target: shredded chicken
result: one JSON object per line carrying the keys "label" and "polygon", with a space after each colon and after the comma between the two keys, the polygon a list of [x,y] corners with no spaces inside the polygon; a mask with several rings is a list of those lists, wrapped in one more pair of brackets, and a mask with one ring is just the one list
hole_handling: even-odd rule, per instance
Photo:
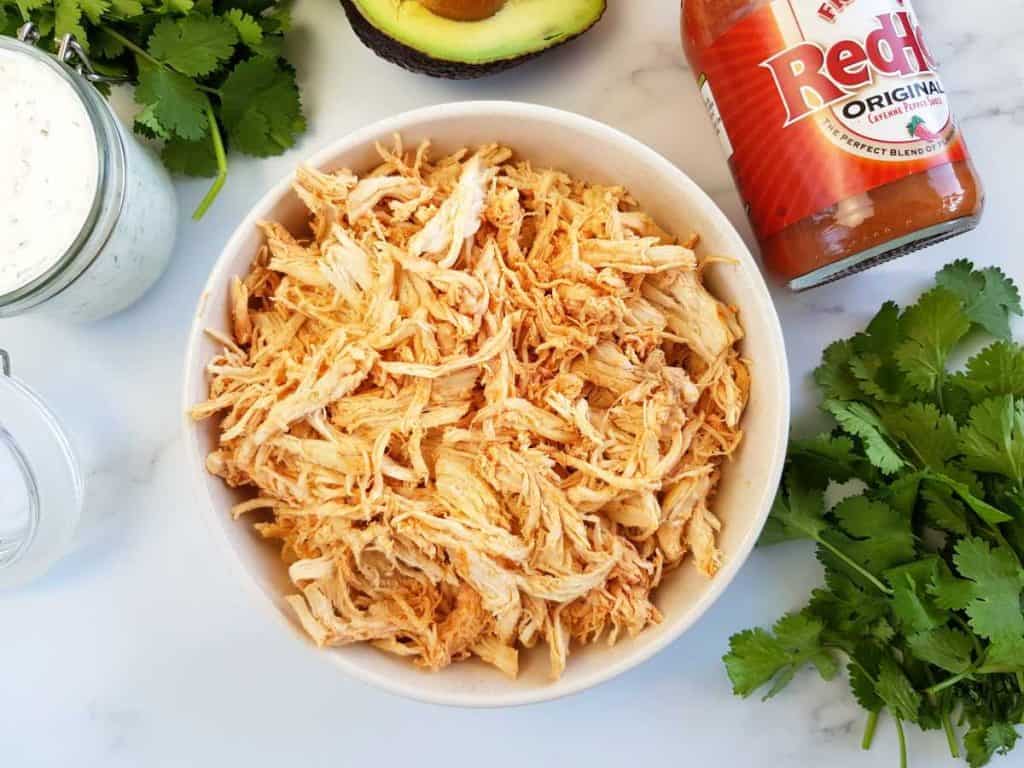
{"label": "shredded chicken", "polygon": [[710,578],[721,564],[715,538],[721,526],[711,506],[723,461],[737,449],[749,387],[748,371],[736,348],[742,334],[735,312],[704,289],[696,234],[676,241],[649,218],[623,188],[594,185],[516,159],[508,148],[493,145],[432,160],[427,143],[408,153],[397,138],[394,149],[378,148],[384,161],[368,175],[300,169],[294,187],[310,211],[309,234],[298,236],[273,223],[264,223],[265,242],[248,273],[230,283],[231,338],[218,335],[225,348],[209,365],[209,399],[192,410],[195,420],[218,415],[220,439],[206,466],[230,485],[256,490],[233,513],[258,515],[257,531],[279,542],[295,592],[287,601],[310,636],[323,647],[364,641],[432,670],[474,656],[515,677],[521,650],[546,643],[552,678],[561,675],[572,645],[635,635],[662,618],[651,597],[666,572],[688,559]]}

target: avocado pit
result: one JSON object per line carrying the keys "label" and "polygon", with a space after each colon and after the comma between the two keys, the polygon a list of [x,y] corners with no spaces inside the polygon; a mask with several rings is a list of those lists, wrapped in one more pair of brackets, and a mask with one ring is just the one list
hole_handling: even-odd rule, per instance
{"label": "avocado pit", "polygon": [[479,21],[495,15],[505,4],[507,0],[420,0],[421,4],[436,14],[445,18],[460,21]]}

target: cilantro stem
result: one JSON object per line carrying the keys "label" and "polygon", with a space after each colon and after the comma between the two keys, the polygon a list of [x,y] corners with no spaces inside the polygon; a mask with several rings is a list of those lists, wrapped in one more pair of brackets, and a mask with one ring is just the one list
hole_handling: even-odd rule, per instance
{"label": "cilantro stem", "polygon": [[900,768],[907,768],[908,763],[907,758],[907,748],[905,735],[902,722],[899,718],[894,718],[896,726],[898,738],[900,755]]}
{"label": "cilantro stem", "polygon": [[865,751],[870,750],[877,727],[880,711],[873,711],[869,713],[861,744],[861,749]]}
{"label": "cilantro stem", "polygon": [[1024,695],[1024,672],[1018,671],[1015,674],[1015,676],[1019,691]]}
{"label": "cilantro stem", "polygon": [[942,711],[942,723],[946,736],[951,755],[955,759],[960,757],[960,753],[958,741],[951,720],[948,706],[945,706]]}
{"label": "cilantro stem", "polygon": [[200,220],[212,204],[226,181],[227,173],[227,161],[224,147],[218,123],[208,96],[205,108],[212,143],[217,165],[217,176],[193,213],[193,220]]}
{"label": "cilantro stem", "polygon": [[981,658],[961,673],[952,676],[941,682],[926,689],[924,692],[930,695],[938,693],[953,686],[976,673],[984,661],[984,654]]}
{"label": "cilantro stem", "polygon": [[111,27],[105,25],[104,29],[108,34],[123,45],[132,52],[156,66],[163,67],[163,64],[152,56],[140,46]]}
{"label": "cilantro stem", "polygon": [[836,547],[820,537],[816,537],[816,541],[822,546],[830,551],[843,562],[863,577],[885,595],[890,596],[894,594],[892,589],[887,586],[868,571],[849,557]]}

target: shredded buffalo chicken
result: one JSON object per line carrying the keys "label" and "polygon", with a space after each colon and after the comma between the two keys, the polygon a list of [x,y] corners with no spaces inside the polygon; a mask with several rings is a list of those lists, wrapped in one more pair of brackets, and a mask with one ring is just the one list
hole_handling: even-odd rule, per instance
{"label": "shredded buffalo chicken", "polygon": [[515,677],[521,649],[546,644],[553,678],[562,674],[571,645],[635,635],[662,618],[651,597],[666,572],[687,559],[710,578],[720,566],[715,534],[721,526],[710,507],[723,462],[739,445],[750,378],[736,346],[742,334],[735,312],[704,290],[695,234],[678,240],[661,229],[622,188],[587,183],[554,170],[539,170],[495,144],[433,160],[427,143],[406,152],[398,139],[368,175],[299,169],[294,188],[309,210],[309,232],[296,236],[275,222],[262,223],[265,240],[248,273],[231,283],[231,335],[216,334],[224,349],[209,365],[209,399],[192,410],[195,420],[219,416],[219,446],[207,458],[208,471],[256,494],[232,511],[258,515],[261,536],[278,541],[296,593],[287,599],[307,633],[322,647],[367,642],[433,670],[474,655]]}

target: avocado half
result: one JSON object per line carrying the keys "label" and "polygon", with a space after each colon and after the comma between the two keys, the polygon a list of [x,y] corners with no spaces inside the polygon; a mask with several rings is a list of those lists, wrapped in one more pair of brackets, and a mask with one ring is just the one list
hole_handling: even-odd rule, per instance
{"label": "avocado half", "polygon": [[433,12],[416,0],[340,0],[354,30],[361,41],[381,57],[412,71],[452,79],[469,79],[491,74],[508,69],[583,34],[602,17],[607,0],[507,0],[494,15],[475,21],[463,21],[445,17]]}

